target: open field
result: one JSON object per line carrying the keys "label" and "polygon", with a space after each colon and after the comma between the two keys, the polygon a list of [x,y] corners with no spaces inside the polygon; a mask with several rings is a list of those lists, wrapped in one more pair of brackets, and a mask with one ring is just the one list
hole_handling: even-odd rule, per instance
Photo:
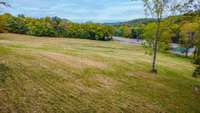
{"label": "open field", "polygon": [[200,79],[191,78],[194,67],[188,59],[180,58],[171,55],[159,54],[159,75],[154,75],[149,72],[151,60],[151,56],[145,55],[142,47],[130,45],[124,45],[117,42],[109,42],[74,39],[52,38],[42,38],[22,35],[10,34],[0,34],[0,113],[200,113],[200,95],[193,91],[193,86],[200,84]]}

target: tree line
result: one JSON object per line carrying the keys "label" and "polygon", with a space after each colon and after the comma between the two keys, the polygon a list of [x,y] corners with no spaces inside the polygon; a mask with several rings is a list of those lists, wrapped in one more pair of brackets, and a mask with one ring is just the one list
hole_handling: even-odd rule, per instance
{"label": "tree line", "polygon": [[[173,16],[162,19],[160,23],[160,30],[161,30],[160,34],[161,34],[160,38],[158,51],[166,51],[170,50],[170,43],[175,43],[180,44],[180,45],[183,49],[183,51],[181,52],[185,53],[185,57],[189,57],[188,54],[188,49],[191,48],[195,47],[195,43],[197,43],[196,40],[197,42],[199,38],[198,35],[198,31],[200,27],[198,27],[200,23],[200,17],[196,16],[197,14],[197,12],[193,14],[187,14],[179,16]],[[156,22],[147,22],[149,23],[130,24],[124,25],[120,25],[114,26],[115,30],[114,34],[117,36],[125,37],[126,38],[141,39],[146,41],[146,45],[150,47],[152,47],[153,43],[153,40],[155,36],[156,30],[155,32],[156,26]],[[172,21],[173,19],[173,23]]]}
{"label": "tree line", "polygon": [[11,14],[5,13],[7,14],[0,15],[0,32],[7,32],[23,34],[38,36],[60,37],[65,37],[69,38],[69,37],[86,39],[99,40],[104,40],[102,41],[110,40],[112,39],[113,33],[113,28],[110,26],[103,25],[99,24],[87,23],[89,24],[82,24],[74,23],[68,20],[59,18],[60,17],[51,17],[39,18],[25,17],[24,15],[12,16]]}

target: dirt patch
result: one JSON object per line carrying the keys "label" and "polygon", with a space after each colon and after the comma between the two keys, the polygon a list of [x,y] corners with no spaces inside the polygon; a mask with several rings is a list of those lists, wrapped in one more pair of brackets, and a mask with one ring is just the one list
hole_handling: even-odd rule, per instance
{"label": "dirt patch", "polygon": [[47,52],[49,53],[41,53],[41,55],[49,59],[56,61],[61,62],[68,65],[73,67],[76,68],[80,68],[89,67],[87,66],[92,67],[99,68],[103,69],[101,68],[106,68],[107,66],[106,64],[92,60],[86,59],[87,58],[82,58],[75,56],[66,55],[57,53],[53,53]]}

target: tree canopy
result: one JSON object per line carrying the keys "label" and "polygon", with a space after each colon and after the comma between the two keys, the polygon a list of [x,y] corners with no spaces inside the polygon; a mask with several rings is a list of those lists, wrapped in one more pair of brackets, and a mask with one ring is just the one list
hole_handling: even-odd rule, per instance
{"label": "tree canopy", "polygon": [[96,40],[110,40],[112,39],[113,31],[113,27],[105,25],[97,24],[81,24],[73,23],[69,21],[66,21],[66,19],[62,19],[58,17],[54,17],[36,18],[26,17],[23,15],[19,15],[16,17],[9,14],[5,14],[0,16],[2,32],[8,32],[24,34],[39,36],[61,37],[69,37],[80,38]]}

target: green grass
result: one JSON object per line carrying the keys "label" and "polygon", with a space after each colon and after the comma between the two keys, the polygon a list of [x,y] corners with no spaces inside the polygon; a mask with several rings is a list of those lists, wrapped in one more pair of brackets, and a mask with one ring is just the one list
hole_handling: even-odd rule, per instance
{"label": "green grass", "polygon": [[142,47],[130,45],[123,45],[117,42],[108,42],[74,39],[52,38],[43,38],[28,36],[13,34],[0,34],[0,112],[3,113],[200,113],[200,96],[193,91],[193,86],[200,84],[200,80],[192,78],[192,72],[194,67],[188,59],[181,58],[171,55],[159,54],[158,61],[158,66],[159,72],[157,75],[150,73],[151,56],[145,55],[145,51]]}

